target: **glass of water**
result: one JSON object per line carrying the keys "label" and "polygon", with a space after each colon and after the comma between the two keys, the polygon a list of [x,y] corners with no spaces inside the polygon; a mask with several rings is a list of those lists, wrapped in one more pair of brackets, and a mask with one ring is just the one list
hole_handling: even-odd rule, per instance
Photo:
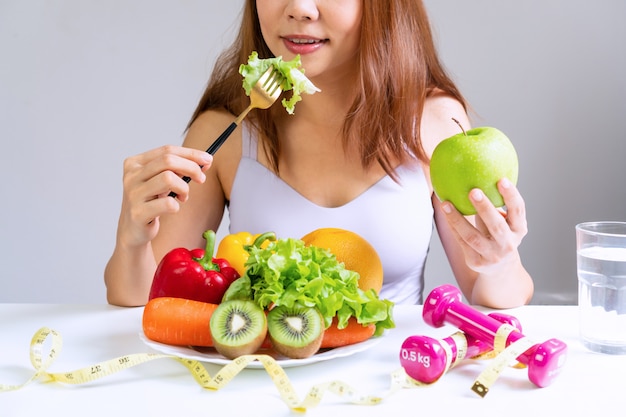
{"label": "glass of water", "polygon": [[626,354],[626,222],[605,221],[583,223],[576,225],[578,292],[578,300],[580,320],[580,334],[583,344],[591,351],[610,354]]}

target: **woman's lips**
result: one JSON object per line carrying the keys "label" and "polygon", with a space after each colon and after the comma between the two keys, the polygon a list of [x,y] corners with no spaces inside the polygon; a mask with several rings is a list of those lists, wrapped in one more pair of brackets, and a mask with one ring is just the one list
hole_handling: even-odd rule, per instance
{"label": "woman's lips", "polygon": [[282,38],[285,45],[288,50],[293,53],[303,55],[308,54],[314,52],[323,46],[326,41],[325,39],[311,38],[304,37],[300,36],[287,36]]}

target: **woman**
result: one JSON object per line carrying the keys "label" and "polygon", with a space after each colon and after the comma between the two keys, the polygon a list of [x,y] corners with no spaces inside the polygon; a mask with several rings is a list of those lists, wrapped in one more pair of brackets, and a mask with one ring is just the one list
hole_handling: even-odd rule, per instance
{"label": "woman", "polygon": [[[144,305],[158,261],[173,247],[203,247],[202,231],[219,227],[226,205],[230,213],[230,232],[246,231],[256,233],[273,230],[280,237],[299,237],[319,227],[337,227],[352,230],[370,241],[382,257],[385,279],[380,296],[398,303],[418,303],[422,301],[423,271],[434,222],[459,286],[469,302],[496,308],[514,307],[529,302],[534,286],[520,259],[518,247],[527,231],[524,202],[517,189],[505,177],[497,184],[508,209],[504,218],[478,188],[469,195],[478,212],[473,218],[464,217],[448,202],[440,202],[434,195],[428,174],[428,159],[438,142],[460,131],[453,118],[469,129],[466,103],[438,60],[424,6],[417,0],[349,0],[247,0],[237,40],[218,60],[207,89],[189,123],[183,146],[164,146],[127,159],[124,164],[124,192],[115,250],[105,270],[108,302],[119,305]],[[242,90],[238,68],[254,50],[263,58],[281,56],[288,61],[299,53],[307,76],[322,92],[304,97],[291,116],[279,105],[252,112],[213,158],[203,151],[250,102]],[[189,184],[182,181],[182,175],[192,178]],[[172,190],[178,198],[167,197]]]}

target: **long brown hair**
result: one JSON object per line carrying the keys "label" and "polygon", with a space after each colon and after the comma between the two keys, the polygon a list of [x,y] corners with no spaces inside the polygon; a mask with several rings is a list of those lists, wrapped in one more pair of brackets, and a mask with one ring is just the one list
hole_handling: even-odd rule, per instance
{"label": "long brown hair", "polygon": [[[366,167],[377,161],[391,177],[396,178],[393,164],[405,162],[415,156],[424,162],[428,159],[421,144],[419,128],[425,99],[435,91],[441,91],[457,99],[466,107],[466,102],[458,89],[446,72],[438,57],[425,7],[420,0],[367,0],[363,6],[361,36],[358,60],[356,96],[346,116],[343,128],[344,145],[355,144],[360,152],[362,165]],[[238,72],[239,65],[246,62],[250,53],[256,50],[261,58],[273,57],[262,36],[258,19],[255,0],[247,0],[243,10],[242,21],[238,34],[231,47],[225,50],[217,60],[207,87],[189,123],[189,127],[202,112],[214,108],[224,108],[234,114],[239,114],[248,104],[248,98],[241,93],[241,76]],[[254,126],[258,130],[272,168],[278,172],[279,143],[273,113],[282,110],[277,105],[269,110],[254,112]]]}

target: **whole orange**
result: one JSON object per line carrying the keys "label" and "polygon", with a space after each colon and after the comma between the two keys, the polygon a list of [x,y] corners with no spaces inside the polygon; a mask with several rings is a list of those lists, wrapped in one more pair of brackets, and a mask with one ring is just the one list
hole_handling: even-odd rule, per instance
{"label": "whole orange", "polygon": [[366,291],[372,287],[378,294],[382,288],[383,278],[383,270],[382,263],[378,254],[374,247],[365,239],[357,233],[347,230],[339,228],[321,228],[312,231],[300,239],[308,246],[315,246],[328,250],[335,255],[338,261],[344,263],[346,269],[354,271],[359,274],[359,288]]}

